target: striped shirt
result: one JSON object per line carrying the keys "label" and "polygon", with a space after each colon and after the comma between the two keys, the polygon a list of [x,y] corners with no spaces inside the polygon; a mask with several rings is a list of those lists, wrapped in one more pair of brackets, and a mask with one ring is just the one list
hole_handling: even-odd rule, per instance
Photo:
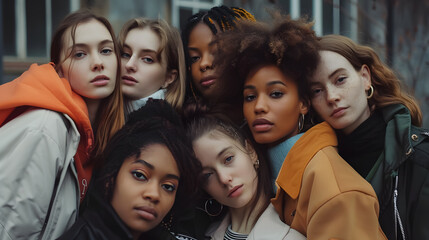
{"label": "striped shirt", "polygon": [[235,232],[232,230],[231,225],[229,225],[226,231],[224,236],[224,240],[246,240],[248,235],[247,234],[243,234]]}

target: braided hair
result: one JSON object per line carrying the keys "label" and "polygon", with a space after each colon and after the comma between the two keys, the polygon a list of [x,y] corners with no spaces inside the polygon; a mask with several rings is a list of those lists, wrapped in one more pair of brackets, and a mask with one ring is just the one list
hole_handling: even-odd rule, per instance
{"label": "braided hair", "polygon": [[194,95],[191,88],[195,89],[195,87],[191,86],[192,82],[190,71],[190,67],[191,63],[188,49],[189,39],[191,32],[197,24],[202,23],[206,24],[210,29],[214,36],[217,34],[219,29],[223,32],[230,30],[236,26],[236,21],[245,20],[256,21],[253,15],[244,9],[235,7],[228,7],[223,5],[221,6],[214,7],[207,11],[201,12],[194,15],[187,19],[187,23],[182,31],[182,40],[185,52],[186,65],[187,69],[187,87],[186,94],[187,98]]}
{"label": "braided hair", "polygon": [[103,159],[103,164],[94,180],[94,193],[106,201],[110,203],[112,199],[118,173],[125,159],[132,156],[139,156],[141,152],[144,148],[154,144],[161,144],[167,147],[176,161],[180,174],[180,181],[178,190],[176,195],[176,199],[171,211],[177,214],[179,209],[185,209],[186,204],[194,197],[198,190],[197,181],[197,177],[201,167],[200,163],[195,157],[193,152],[191,143],[187,138],[180,118],[173,108],[164,100],[159,100],[149,99],[146,105],[130,114],[129,118],[125,125],[116,133],[108,144],[102,155]]}

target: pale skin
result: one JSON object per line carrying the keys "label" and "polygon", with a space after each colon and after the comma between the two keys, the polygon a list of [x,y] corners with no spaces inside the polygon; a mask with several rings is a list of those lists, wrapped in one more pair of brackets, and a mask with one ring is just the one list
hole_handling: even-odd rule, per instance
{"label": "pale skin", "polygon": [[371,75],[368,66],[364,65],[358,70],[354,69],[348,60],[339,54],[331,51],[320,51],[321,60],[311,81],[312,98],[311,99],[312,105],[319,115],[335,129],[341,130],[346,134],[350,134],[367,119],[370,117],[371,112],[368,104],[367,95],[371,85]]}
{"label": "pale skin", "polygon": [[62,63],[59,75],[66,78],[70,83],[71,87],[77,94],[81,95],[87,104],[90,121],[93,123],[95,119],[99,105],[101,100],[107,97],[113,92],[116,82],[117,64],[118,64],[114,50],[113,40],[107,28],[99,21],[94,19],[81,23],[76,27],[75,36],[75,47],[73,50],[73,43],[71,37],[70,28],[65,31],[63,38],[64,44],[64,50],[62,51],[60,60]]}
{"label": "pale skin", "polygon": [[[220,203],[229,207],[231,226],[233,231],[245,234],[249,234],[253,228],[257,220],[258,214],[268,200],[266,196],[262,195],[258,196],[256,195],[258,177],[254,165],[257,160],[257,156],[253,148],[248,144],[243,146],[237,141],[218,131],[215,130],[205,134],[193,142],[193,145],[196,156],[203,166],[203,176],[205,180],[204,190]],[[252,202],[258,197],[256,206],[252,206]]]}
{"label": "pale skin", "polygon": [[177,78],[178,72],[175,68],[167,72],[166,58],[168,57],[165,53],[161,53],[162,59],[158,57],[161,42],[159,37],[154,31],[147,27],[143,28],[135,28],[129,31],[126,37],[121,55],[122,66],[121,75],[123,94],[130,99],[135,100],[150,96],[152,94],[162,88],[167,88]]}

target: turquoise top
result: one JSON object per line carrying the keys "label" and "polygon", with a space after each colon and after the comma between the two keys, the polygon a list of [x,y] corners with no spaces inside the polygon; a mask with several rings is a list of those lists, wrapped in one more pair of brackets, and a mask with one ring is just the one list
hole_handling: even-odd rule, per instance
{"label": "turquoise top", "polygon": [[274,191],[276,191],[276,188],[275,181],[281,168],[284,161],[288,153],[293,146],[296,142],[304,133],[300,133],[292,137],[269,149],[268,152],[269,157],[272,169],[273,176],[272,177],[272,182]]}

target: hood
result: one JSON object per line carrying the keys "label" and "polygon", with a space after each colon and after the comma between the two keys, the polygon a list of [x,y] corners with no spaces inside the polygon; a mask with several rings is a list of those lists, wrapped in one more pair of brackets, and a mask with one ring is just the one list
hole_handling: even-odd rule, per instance
{"label": "hood", "polygon": [[[288,195],[294,199],[298,197],[301,188],[302,178],[307,165],[316,153],[325,147],[332,146],[336,147],[338,144],[335,133],[328,123],[324,122],[311,128],[301,137],[298,140],[290,150],[284,161],[276,182]],[[288,179],[288,181],[279,181],[279,179]]]}
{"label": "hood", "polygon": [[66,114],[73,120],[81,136],[75,159],[80,184],[86,178],[88,182],[92,171],[85,166],[89,157],[89,153],[93,143],[93,134],[86,104],[81,96],[72,91],[70,84],[66,79],[60,78],[55,70],[54,64],[50,63],[42,65],[32,64],[29,69],[16,79],[0,86],[0,94],[1,98],[0,105],[0,126],[6,121],[10,120],[11,113],[19,107],[25,106],[46,109]]}
{"label": "hood", "polygon": [[400,104],[392,104],[380,109],[386,124],[385,149],[385,159],[384,163],[385,165],[384,170],[385,174],[389,174],[393,171],[399,168],[399,166],[403,164],[414,151],[414,146],[417,142],[411,140],[412,130],[411,117],[408,109],[404,105]]}

